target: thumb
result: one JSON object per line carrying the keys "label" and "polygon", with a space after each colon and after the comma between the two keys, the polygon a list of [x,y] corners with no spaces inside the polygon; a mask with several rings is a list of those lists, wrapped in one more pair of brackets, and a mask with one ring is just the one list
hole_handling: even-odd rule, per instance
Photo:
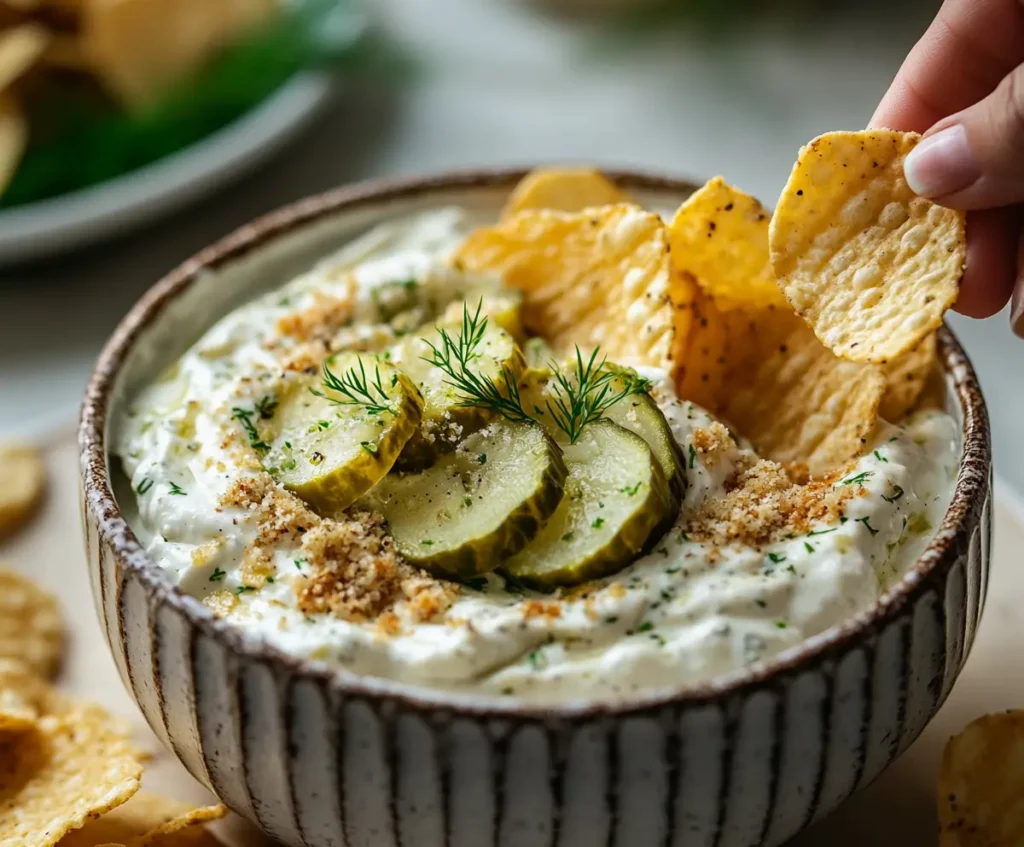
{"label": "thumb", "polygon": [[1024,202],[1024,64],[1009,74],[989,96],[974,105],[941,121],[931,128],[905,160],[904,169],[908,185],[916,193],[955,208],[966,209],[986,209]]}

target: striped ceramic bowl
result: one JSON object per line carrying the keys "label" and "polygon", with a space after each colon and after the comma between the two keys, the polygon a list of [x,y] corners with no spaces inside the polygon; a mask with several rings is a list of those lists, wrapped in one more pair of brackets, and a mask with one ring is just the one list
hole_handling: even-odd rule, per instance
{"label": "striped ceramic bowl", "polygon": [[[974,638],[985,597],[991,532],[991,452],[986,410],[972,367],[950,331],[939,335],[950,410],[962,424],[963,458],[951,507],[929,547],[905,578],[870,609],[762,665],[710,682],[612,704],[596,702],[540,707],[491,698],[453,695],[350,674],[283,654],[217,619],[166,581],[133,532],[133,499],[108,452],[108,428],[115,409],[229,309],[295,274],[317,257],[385,218],[451,202],[494,214],[521,173],[504,171],[359,185],[305,200],[243,228],[186,262],[150,290],[121,323],[100,357],[85,397],[80,432],[85,537],[95,603],[121,675],[153,729],[195,777],[213,789],[228,805],[292,847],[554,847],[779,844],[874,778],[919,735],[953,686]],[[651,208],[671,208],[693,189],[690,184],[633,174],[611,175]]]}

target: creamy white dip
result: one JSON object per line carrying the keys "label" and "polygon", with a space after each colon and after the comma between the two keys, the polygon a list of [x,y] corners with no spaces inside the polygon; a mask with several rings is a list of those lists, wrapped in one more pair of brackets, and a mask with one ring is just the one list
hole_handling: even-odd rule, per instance
{"label": "creamy white dip", "polygon": [[694,434],[714,424],[708,413],[676,397],[664,375],[653,371],[657,398],[687,459],[688,490],[678,521],[649,554],[582,593],[558,597],[507,589],[501,576],[490,575],[458,589],[451,606],[437,620],[419,621],[399,602],[393,610],[401,626],[386,632],[373,620],[357,621],[299,611],[296,596],[311,567],[293,542],[282,542],[269,551],[275,572],[262,588],[246,589],[241,572],[243,555],[257,538],[252,512],[221,501],[236,481],[256,471],[223,444],[240,427],[232,409],[256,409],[280,370],[281,356],[294,341],[278,338],[277,320],[321,304],[326,296],[354,300],[353,337],[368,334],[386,306],[380,293],[415,279],[417,296],[451,299],[450,290],[469,284],[445,260],[471,227],[461,210],[444,209],[376,229],[281,289],[230,314],[204,335],[164,377],[141,394],[116,426],[116,448],[138,500],[138,532],[150,554],[182,590],[200,599],[229,596],[232,602],[216,606],[227,619],[289,653],[316,658],[358,672],[436,687],[534,699],[619,698],[636,691],[705,680],[774,655],[868,607],[915,560],[947,509],[958,465],[957,431],[952,418],[940,412],[919,413],[899,427],[881,424],[875,445],[832,487],[853,486],[841,514],[815,523],[806,532],[768,544],[698,542],[686,533],[690,521],[706,502],[725,495],[725,485],[747,452],[731,443],[710,457],[693,448]]}

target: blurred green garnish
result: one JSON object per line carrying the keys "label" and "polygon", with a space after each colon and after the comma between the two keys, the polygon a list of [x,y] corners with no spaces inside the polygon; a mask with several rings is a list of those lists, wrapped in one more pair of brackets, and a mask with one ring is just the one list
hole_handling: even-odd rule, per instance
{"label": "blurred green garnish", "polygon": [[361,32],[363,4],[354,0],[309,0],[291,5],[284,15],[224,52],[198,76],[185,80],[143,111],[129,114],[88,87],[58,84],[43,93],[30,108],[35,137],[7,189],[0,196],[0,208],[13,207],[70,193],[117,177],[164,158],[222,129],[257,106],[297,73],[306,69],[361,71],[372,69],[386,72],[397,67],[398,58],[378,36]]}

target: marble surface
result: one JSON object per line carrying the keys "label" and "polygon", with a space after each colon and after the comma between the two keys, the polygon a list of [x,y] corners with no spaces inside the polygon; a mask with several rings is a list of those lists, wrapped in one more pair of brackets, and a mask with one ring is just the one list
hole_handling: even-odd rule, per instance
{"label": "marble surface", "polygon": [[[900,847],[935,844],[935,792],[938,766],[945,741],[980,714],[1024,704],[1024,675],[1007,672],[1007,657],[1016,657],[1024,637],[1024,622],[1016,600],[1024,591],[1024,570],[1017,566],[1016,553],[1024,547],[1024,510],[1012,496],[997,487],[993,565],[985,613],[975,645],[963,673],[940,712],[914,745],[869,788],[853,797],[836,812],[789,843],[788,847]],[[181,799],[204,803],[212,799],[170,754],[163,751],[119,680],[93,609],[83,550],[77,531],[67,531],[78,524],[77,462],[74,440],[65,434],[47,446],[47,461],[51,485],[42,515],[17,536],[0,546],[0,561],[37,580],[62,599],[70,636],[66,663],[59,681],[62,688],[99,702],[134,723],[141,746],[156,755],[144,778],[144,787]],[[273,847],[273,843],[235,815],[215,826],[231,847]]]}
{"label": "marble surface", "polygon": [[[0,270],[0,436],[39,437],[71,424],[91,363],[116,321],[150,284],[193,252],[257,214],[304,195],[350,180],[468,166],[551,161],[582,161],[644,168],[700,178],[720,173],[770,203],[778,196],[800,144],[826,129],[861,127],[938,3],[921,0],[893,3],[865,0],[824,23],[771,23],[715,40],[676,28],[635,38],[613,37],[588,25],[550,15],[522,0],[375,0],[381,23],[416,57],[418,69],[411,82],[396,88],[351,84],[312,131],[258,173],[199,206],[124,239],[41,264]],[[951,319],[980,368],[992,407],[1000,474],[1024,490],[1024,452],[1012,449],[1016,423],[1024,412],[1021,370],[1011,363],[1024,352],[1008,332],[1005,315],[986,322]]]}

